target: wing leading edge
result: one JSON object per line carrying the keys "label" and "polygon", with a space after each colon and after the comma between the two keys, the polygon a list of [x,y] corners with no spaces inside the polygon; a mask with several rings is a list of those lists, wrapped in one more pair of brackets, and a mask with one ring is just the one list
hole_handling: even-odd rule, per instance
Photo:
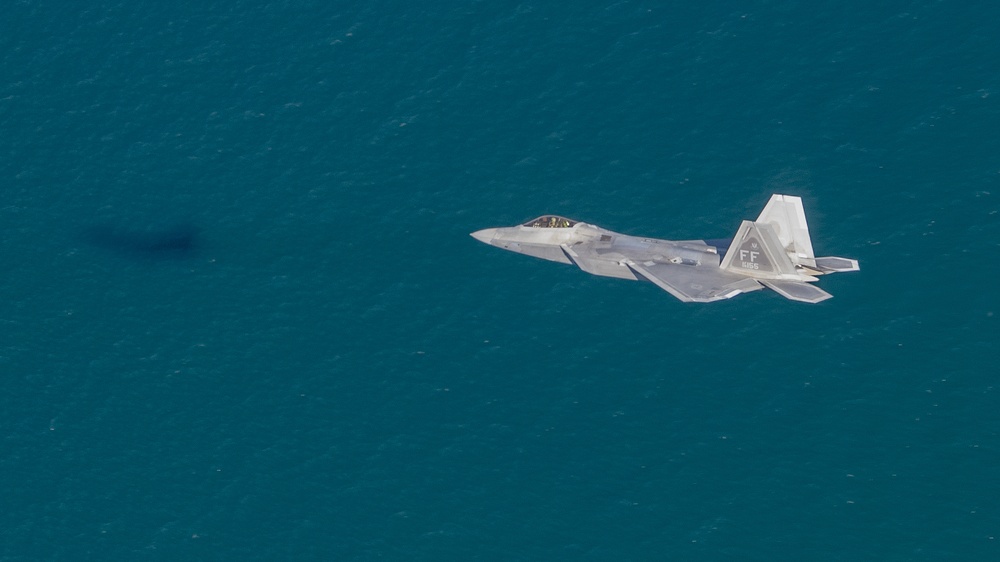
{"label": "wing leading edge", "polygon": [[753,279],[727,273],[719,268],[659,263],[640,263],[629,261],[625,264],[639,277],[648,280],[684,302],[709,302],[731,298],[741,293],[750,292],[762,289],[762,285]]}

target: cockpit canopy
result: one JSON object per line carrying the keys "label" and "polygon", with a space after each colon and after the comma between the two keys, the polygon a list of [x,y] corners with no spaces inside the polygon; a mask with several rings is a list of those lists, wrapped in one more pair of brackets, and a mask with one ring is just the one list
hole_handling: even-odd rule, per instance
{"label": "cockpit canopy", "polygon": [[552,215],[544,215],[523,224],[524,227],[543,228],[569,228],[577,224],[577,222],[563,217]]}

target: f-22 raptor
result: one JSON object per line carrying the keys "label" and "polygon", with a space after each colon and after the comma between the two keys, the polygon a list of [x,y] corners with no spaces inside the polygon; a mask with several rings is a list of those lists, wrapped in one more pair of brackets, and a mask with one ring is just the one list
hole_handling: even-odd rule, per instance
{"label": "f-22 raptor", "polygon": [[744,220],[732,241],[704,240],[673,241],[631,236],[610,231],[597,226],[554,215],[545,215],[518,226],[480,230],[470,235],[478,240],[504,249],[556,262],[575,265],[584,271],[596,275],[651,282],[684,302],[712,302],[768,287],[788,299],[815,304],[833,296],[812,284],[823,274],[860,270],[857,260],[838,257],[815,257],[801,200],[798,196],[773,194],[756,221]]}

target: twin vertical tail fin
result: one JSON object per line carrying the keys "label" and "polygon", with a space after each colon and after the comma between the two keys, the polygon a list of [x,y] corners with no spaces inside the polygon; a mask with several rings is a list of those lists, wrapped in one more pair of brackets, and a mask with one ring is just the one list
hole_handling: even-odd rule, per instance
{"label": "twin vertical tail fin", "polygon": [[858,261],[850,259],[835,257],[815,258],[801,199],[795,196],[774,194],[756,221],[743,221],[720,266],[723,269],[751,277],[789,299],[813,303],[832,298],[830,294],[807,282],[817,281],[816,276],[835,272],[859,270]]}
{"label": "twin vertical tail fin", "polygon": [[781,278],[789,276],[798,277],[795,265],[781,243],[776,229],[769,223],[763,223],[744,220],[741,225],[721,264],[721,268],[756,278]]}
{"label": "twin vertical tail fin", "polygon": [[801,260],[814,260],[814,255],[803,206],[800,197],[774,194],[771,198],[755,222],[772,225],[784,250],[797,266]]}

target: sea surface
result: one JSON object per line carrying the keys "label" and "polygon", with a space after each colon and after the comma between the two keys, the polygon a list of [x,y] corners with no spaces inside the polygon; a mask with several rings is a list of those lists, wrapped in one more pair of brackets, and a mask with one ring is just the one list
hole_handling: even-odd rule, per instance
{"label": "sea surface", "polygon": [[[11,0],[0,24],[0,560],[802,561],[1000,560],[1000,49],[996,3],[928,1],[573,2],[103,1],[81,3]],[[672,239],[731,238],[742,220],[755,218],[772,192],[802,196],[817,254],[858,258],[862,271],[820,279],[835,299],[809,306],[764,290],[713,304],[683,304],[651,284],[609,279],[482,245],[467,233],[555,213],[629,234]]]}

